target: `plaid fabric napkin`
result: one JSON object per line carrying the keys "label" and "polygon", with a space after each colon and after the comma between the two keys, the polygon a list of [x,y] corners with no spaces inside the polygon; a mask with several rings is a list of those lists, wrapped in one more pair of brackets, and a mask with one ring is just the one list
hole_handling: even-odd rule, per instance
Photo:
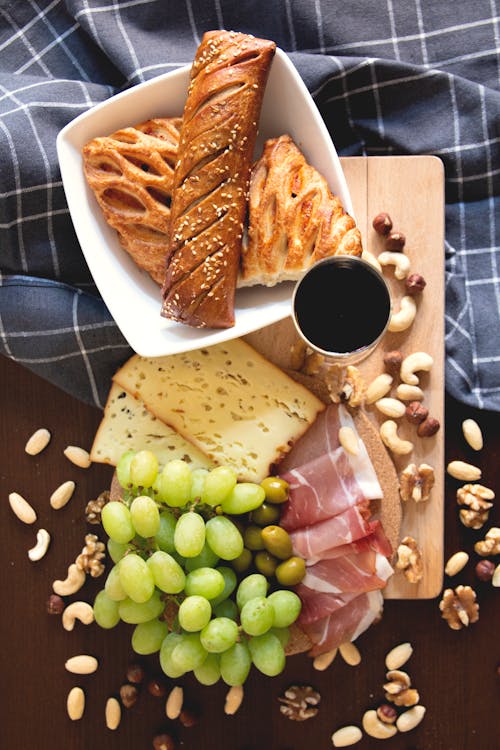
{"label": "plaid fabric napkin", "polygon": [[271,3],[265,0],[182,0],[176,3],[157,0],[0,0],[0,350],[83,400],[98,405],[104,404],[112,373],[131,353],[95,288],[75,236],[64,197],[55,148],[57,132],[71,119],[120,90],[191,62],[204,31],[216,28],[234,29],[272,39],[289,54],[315,98],[341,155],[435,154],[443,160],[446,178],[446,388],[457,398],[482,408],[500,410],[500,26],[494,0],[466,3],[453,0],[353,0],[347,5],[336,0],[287,0]]}

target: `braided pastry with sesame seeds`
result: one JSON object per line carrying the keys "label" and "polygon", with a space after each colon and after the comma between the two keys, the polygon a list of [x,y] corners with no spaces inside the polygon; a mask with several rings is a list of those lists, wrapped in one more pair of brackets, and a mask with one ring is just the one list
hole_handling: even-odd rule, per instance
{"label": "braided pastry with sesame seeds", "polygon": [[162,291],[163,301],[161,312],[162,316],[196,327],[227,328],[234,325],[234,297],[240,262],[243,228],[246,211],[248,183],[264,90],[275,49],[274,42],[235,32],[212,31],[204,34],[193,63],[189,88],[183,116],[177,162],[175,167],[166,273]]}

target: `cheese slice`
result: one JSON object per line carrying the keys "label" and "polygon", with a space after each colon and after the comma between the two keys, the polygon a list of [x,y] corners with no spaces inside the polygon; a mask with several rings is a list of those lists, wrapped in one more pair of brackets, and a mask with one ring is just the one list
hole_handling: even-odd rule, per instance
{"label": "cheese slice", "polygon": [[153,451],[157,457],[161,467],[173,459],[182,459],[189,463],[192,468],[210,468],[214,465],[199,449],[151,413],[142,401],[133,397],[117,384],[112,384],[104,411],[104,415],[95,436],[90,455],[92,461],[116,466],[121,455],[128,450],[136,451],[146,449]]}
{"label": "cheese slice", "polygon": [[317,414],[326,407],[319,399],[259,354],[240,338],[209,347],[159,358],[146,358],[134,355],[114,376],[115,383],[135,397],[142,399],[152,413],[197,446],[213,462],[233,467],[242,481],[260,482],[314,421]]}

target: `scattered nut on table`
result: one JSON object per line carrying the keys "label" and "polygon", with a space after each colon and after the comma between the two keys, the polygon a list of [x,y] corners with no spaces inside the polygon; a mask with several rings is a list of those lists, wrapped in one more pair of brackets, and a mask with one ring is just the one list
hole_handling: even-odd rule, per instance
{"label": "scattered nut on table", "polygon": [[423,463],[418,466],[411,462],[401,473],[399,479],[400,493],[402,500],[406,502],[412,500],[416,502],[424,502],[428,500],[432,489],[435,483],[435,473],[433,467],[427,464]]}
{"label": "scattered nut on table", "polygon": [[393,705],[385,703],[380,705],[376,710],[377,715],[380,720],[385,723],[390,724],[394,724],[398,716],[397,711]]}
{"label": "scattered nut on table", "polygon": [[401,252],[406,244],[406,238],[404,234],[399,231],[394,230],[389,232],[387,236],[386,243],[386,248],[390,251]]}
{"label": "scattered nut on table", "polygon": [[379,263],[383,266],[394,265],[394,274],[396,279],[401,280],[405,279],[408,275],[410,268],[410,261],[408,257],[402,253],[397,252],[383,251],[378,257]]}
{"label": "scattered nut on table", "polygon": [[478,481],[481,477],[482,473],[480,468],[468,463],[458,460],[454,460],[449,463],[447,467],[447,473],[454,478],[462,481],[471,482]]}
{"label": "scattered nut on table", "polygon": [[397,423],[392,420],[387,420],[380,425],[380,436],[385,446],[393,453],[397,455],[406,455],[412,452],[414,446],[411,441],[404,440],[399,437]]}
{"label": "scattered nut on table", "polygon": [[244,690],[243,686],[232,686],[226,695],[225,701],[224,712],[228,715],[233,715],[237,712],[241,705],[243,700],[244,694]]}
{"label": "scattered nut on table", "polygon": [[102,561],[105,557],[105,552],[106,548],[104,543],[99,541],[98,537],[94,534],[87,534],[85,537],[85,545],[75,561],[76,566],[85,573],[91,574],[89,575],[95,578],[100,576],[104,571],[105,567]]}
{"label": "scattered nut on table", "polygon": [[51,538],[49,533],[46,529],[40,528],[37,533],[37,540],[35,546],[28,550],[28,556],[30,560],[34,562],[42,559],[45,555],[47,551],[50,544]]}
{"label": "scattered nut on table", "polygon": [[500,528],[492,526],[486,534],[484,540],[477,542],[474,546],[475,551],[482,556],[492,556],[500,554]]}
{"label": "scattered nut on table", "polygon": [[138,695],[138,688],[134,685],[128,684],[128,683],[121,686],[119,691],[120,699],[122,704],[125,708],[129,709],[133,707],[137,701]]}
{"label": "scattered nut on table", "polygon": [[409,385],[405,383],[402,383],[397,386],[396,391],[396,397],[401,400],[409,402],[414,401],[422,401],[424,398],[424,393],[421,388],[417,385]]}
{"label": "scattered nut on table", "polygon": [[66,670],[72,673],[81,675],[94,673],[98,667],[98,660],[93,656],[85,654],[70,657],[65,663]]}
{"label": "scattered nut on table", "polygon": [[488,501],[495,499],[495,494],[491,489],[479,484],[466,484],[457,490],[456,496],[458,505],[467,506],[459,511],[459,517],[464,526],[474,529],[480,529],[487,522],[489,515],[489,510],[493,507],[493,503]]}
{"label": "scattered nut on table", "polygon": [[372,404],[384,397],[390,390],[394,378],[388,373],[382,373],[375,378],[367,387],[365,395],[365,400],[366,404]]}
{"label": "scattered nut on table", "polygon": [[382,272],[382,268],[376,256],[372,253],[365,249],[364,248],[361,256],[362,260],[364,260],[376,269],[377,271]]}
{"label": "scattered nut on table", "polygon": [[362,719],[362,725],[365,732],[371,737],[378,739],[387,739],[394,736],[398,732],[396,725],[382,722],[377,715],[377,711],[372,709],[365,712]]}
{"label": "scattered nut on table", "polygon": [[163,734],[157,735],[153,738],[153,746],[154,750],[175,750],[176,744],[172,736],[168,734],[164,733]]}
{"label": "scattered nut on table", "polygon": [[359,727],[352,725],[347,725],[336,730],[332,735],[331,739],[334,747],[346,747],[354,745],[362,739],[362,732]]}
{"label": "scattered nut on table", "polygon": [[429,416],[423,421],[419,424],[417,430],[417,434],[419,437],[426,438],[434,436],[440,429],[440,422],[435,417]]}
{"label": "scattered nut on table", "polygon": [[500,587],[500,564],[498,565],[497,565],[493,573],[492,578],[492,585],[495,587]]}
{"label": "scattered nut on table", "polygon": [[453,554],[448,560],[445,566],[445,574],[450,577],[457,575],[466,565],[469,559],[469,555],[464,551],[460,551]]}
{"label": "scattered nut on table", "polygon": [[407,580],[411,583],[417,583],[423,578],[423,564],[421,552],[415,539],[410,536],[405,536],[402,540],[397,549],[397,559],[395,567],[403,572]]}
{"label": "scattered nut on table", "polygon": [[62,614],[62,623],[65,630],[70,631],[74,630],[75,621],[78,620],[84,624],[91,624],[94,620],[94,615],[92,606],[86,602],[82,601],[76,601],[69,604],[64,610]]}
{"label": "scattered nut on table", "polygon": [[399,670],[390,670],[386,676],[387,681],[384,685],[385,699],[391,702],[398,706],[415,706],[420,700],[418,691],[411,687],[411,680],[409,676],[406,672]]}
{"label": "scattered nut on table", "polygon": [[409,423],[417,425],[427,419],[429,413],[427,408],[420,403],[420,401],[412,401],[406,406],[405,411],[405,417]]}
{"label": "scattered nut on table", "polygon": [[67,577],[63,580],[55,580],[52,585],[54,593],[55,593],[61,596],[66,596],[77,592],[82,587],[85,582],[86,577],[84,572],[73,562],[68,568]]}
{"label": "scattered nut on table", "polygon": [[466,586],[460,585],[454,590],[450,588],[445,590],[441,601],[439,605],[443,617],[451,629],[458,630],[475,622],[479,619],[479,606],[476,601],[476,594],[470,586]]}
{"label": "scattered nut on table", "polygon": [[63,508],[70,500],[75,490],[75,481],[69,480],[60,485],[52,494],[49,501],[52,508],[56,510]]}
{"label": "scattered nut on table", "polygon": [[483,438],[481,429],[476,421],[472,419],[465,419],[462,424],[462,429],[464,437],[470,447],[476,451],[480,451],[483,447]]}
{"label": "scattered nut on table", "polygon": [[26,524],[33,524],[37,519],[37,515],[34,509],[26,499],[17,492],[13,492],[9,494],[9,503],[12,510],[19,520]]}
{"label": "scattered nut on table", "polygon": [[51,594],[48,599],[46,605],[47,613],[50,615],[61,615],[64,610],[65,606],[64,600],[59,595],[55,594]]}
{"label": "scattered nut on table", "polygon": [[67,698],[67,712],[69,717],[73,722],[81,719],[83,715],[85,707],[85,694],[81,687],[75,686],[69,692]]}
{"label": "scattered nut on table", "polygon": [[383,236],[387,236],[393,228],[393,224],[392,220],[390,216],[387,212],[381,212],[375,216],[372,222],[373,227],[377,233]]}
{"label": "scattered nut on table", "polygon": [[407,330],[413,323],[415,319],[417,311],[417,307],[415,301],[411,295],[404,295],[400,302],[400,307],[398,311],[392,313],[388,326],[388,331],[393,332],[401,332]]}
{"label": "scattered nut on table", "polygon": [[361,655],[359,650],[355,644],[351,642],[345,642],[339,645],[338,649],[343,659],[348,665],[352,666],[356,666],[360,664],[361,660]]}
{"label": "scattered nut on table", "polygon": [[320,694],[310,686],[306,685],[291,685],[278,699],[281,704],[280,709],[281,713],[291,720],[298,721],[303,721],[315,717],[318,712],[318,708],[321,698]]}
{"label": "scattered nut on table", "polygon": [[397,419],[401,417],[405,414],[406,408],[404,404],[400,401],[398,399],[385,397],[375,402],[375,407],[383,414],[393,419]]}
{"label": "scattered nut on table", "polygon": [[405,287],[408,294],[413,295],[422,293],[426,285],[426,281],[422,275],[418,273],[413,273],[408,276],[405,280]]}
{"label": "scattered nut on table", "polygon": [[91,499],[87,504],[85,510],[85,516],[87,523],[94,525],[101,524],[101,515],[102,509],[107,502],[109,502],[110,496],[110,492],[107,490],[100,493],[96,499]]}
{"label": "scattered nut on table", "polygon": [[91,464],[91,460],[88,451],[80,447],[76,446],[67,446],[63,452],[66,458],[72,463],[77,466],[81,468],[89,468]]}
{"label": "scattered nut on table", "polygon": [[50,432],[45,428],[40,428],[33,433],[26,443],[25,448],[25,452],[30,455],[35,456],[44,450],[50,442],[51,436]]}
{"label": "scattered nut on table", "polygon": [[314,658],[313,662],[313,666],[317,671],[323,671],[327,669],[335,659],[338,652],[338,648],[334,648],[334,649],[319,655]]}
{"label": "scattered nut on table", "polygon": [[120,723],[121,719],[121,707],[119,701],[115,697],[111,697],[107,699],[105,709],[105,722],[107,728],[113,731],[117,729]]}
{"label": "scattered nut on table", "polygon": [[363,402],[366,390],[366,386],[364,381],[358,368],[353,366],[348,366],[344,368],[340,366],[333,366],[328,368],[325,378],[330,397],[333,403],[346,403],[352,407],[357,407]]}
{"label": "scattered nut on table", "polygon": [[418,351],[406,356],[401,365],[400,372],[400,377],[403,383],[408,385],[419,386],[419,377],[414,373],[423,371],[426,372],[430,371],[433,365],[433,358],[425,352],[421,351]]}
{"label": "scattered nut on table", "polygon": [[184,700],[184,694],[182,686],[175,686],[170,692],[167,698],[165,708],[165,712],[168,718],[172,720],[178,718],[181,712]]}
{"label": "scattered nut on table", "polygon": [[422,722],[426,712],[426,708],[421,705],[417,705],[403,713],[399,716],[396,722],[397,729],[401,732],[407,732],[412,730]]}
{"label": "scattered nut on table", "polygon": [[476,576],[480,581],[485,582],[491,581],[495,570],[495,566],[493,562],[489,560],[480,560],[475,567],[475,572]]}
{"label": "scattered nut on table", "polygon": [[399,669],[402,666],[409,660],[413,652],[413,647],[409,642],[405,642],[396,646],[388,652],[385,658],[385,664],[388,671]]}

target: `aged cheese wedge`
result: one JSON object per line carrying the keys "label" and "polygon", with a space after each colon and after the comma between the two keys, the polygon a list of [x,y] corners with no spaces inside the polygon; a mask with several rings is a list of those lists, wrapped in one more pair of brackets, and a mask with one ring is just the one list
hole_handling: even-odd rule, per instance
{"label": "aged cheese wedge", "polygon": [[324,404],[303,386],[297,383],[239,338],[210,347],[155,359],[133,356],[114,376],[115,383],[137,398],[141,398],[152,413],[197,446],[205,455],[216,463],[235,467],[240,480],[260,482],[314,421],[318,413],[325,408]]}
{"label": "aged cheese wedge", "polygon": [[136,451],[146,449],[153,451],[157,456],[160,466],[173,459],[182,459],[188,462],[192,468],[210,468],[214,464],[199,449],[151,413],[142,401],[133,397],[125,390],[113,382],[109,393],[102,420],[95,436],[90,455],[92,461],[116,466],[121,455],[128,450]]}

